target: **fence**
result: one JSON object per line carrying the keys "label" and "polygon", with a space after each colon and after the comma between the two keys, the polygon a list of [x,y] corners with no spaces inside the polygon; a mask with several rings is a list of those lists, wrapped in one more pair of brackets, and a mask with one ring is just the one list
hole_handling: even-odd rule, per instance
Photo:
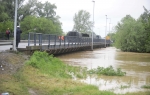
{"label": "fence", "polygon": [[[0,40],[8,40],[6,36],[6,33],[2,32],[0,32]],[[23,34],[22,32],[21,36],[21,40],[28,40],[28,34]],[[12,40],[14,36],[14,32],[11,32],[10,35],[10,40]]]}
{"label": "fence", "polygon": [[[4,32],[0,32],[0,40],[7,40],[6,33]],[[14,38],[13,37],[13,33],[10,33],[10,39]]]}

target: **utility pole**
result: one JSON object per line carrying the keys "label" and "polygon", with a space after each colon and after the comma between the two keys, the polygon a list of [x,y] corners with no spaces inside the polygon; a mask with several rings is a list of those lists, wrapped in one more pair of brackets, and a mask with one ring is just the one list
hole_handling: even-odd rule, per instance
{"label": "utility pole", "polygon": [[109,32],[110,36],[109,37],[109,41],[111,38],[111,33],[110,29],[111,19],[110,17],[109,28]]}
{"label": "utility pole", "polygon": [[[108,34],[110,34],[110,30],[111,18],[106,18],[109,19],[110,19],[109,25],[109,29]],[[109,39],[110,39],[110,38],[109,37]]]}
{"label": "utility pole", "polygon": [[110,34],[110,30],[111,18],[108,19],[110,19],[109,26],[109,32]]}
{"label": "utility pole", "polygon": [[93,2],[93,22],[92,35],[92,40],[91,49],[93,52],[93,38],[94,26],[94,9],[95,1],[91,1]]}
{"label": "utility pole", "polygon": [[106,17],[106,25],[105,36],[105,48],[106,46],[106,38],[107,26],[107,15],[105,15]]}
{"label": "utility pole", "polygon": [[16,32],[17,20],[17,12],[18,4],[18,0],[15,0],[15,13],[14,26],[14,35],[13,46],[13,50],[16,51],[17,51],[16,46]]}

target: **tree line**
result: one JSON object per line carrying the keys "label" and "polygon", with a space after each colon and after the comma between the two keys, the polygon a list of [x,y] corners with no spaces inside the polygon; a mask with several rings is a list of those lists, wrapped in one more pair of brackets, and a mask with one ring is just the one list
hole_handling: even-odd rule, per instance
{"label": "tree line", "polygon": [[[37,0],[18,0],[17,17],[17,25],[20,25],[23,32],[23,34],[27,34],[30,32],[36,32],[53,34],[57,34],[62,35],[63,33],[62,24],[59,20],[60,18],[56,13],[57,6],[55,4],[51,4],[51,3],[47,1],[44,3],[42,3]],[[14,29],[14,24],[15,6],[15,0],[0,0],[0,32],[5,32],[8,27],[12,32]],[[92,31],[93,23],[90,19],[91,16],[90,13],[84,10],[80,10],[74,15],[73,20],[74,23],[72,31],[85,32],[90,32]]]}
{"label": "tree line", "polygon": [[150,11],[148,10],[144,7],[143,7],[145,11],[144,10],[144,14],[143,12],[138,19],[135,19],[129,15],[127,15],[123,18],[122,19],[115,27],[115,31],[112,31],[114,32],[109,34],[109,35],[114,43],[114,46],[122,50],[122,51],[133,52],[142,52],[140,53],[145,52],[150,53]]}
{"label": "tree line", "polygon": [[[63,32],[62,27],[61,29],[62,24],[59,20],[60,18],[56,13],[57,6],[55,4],[51,4],[51,3],[47,1],[44,3],[42,3],[37,0],[18,0],[18,5],[17,12],[18,10],[17,19],[17,25],[20,25],[22,30],[24,34],[26,34],[30,32],[38,32],[54,34],[62,34]],[[12,32],[14,27],[14,23],[15,5],[15,0],[0,0],[0,12],[1,10],[0,17],[0,32],[5,32],[7,28],[9,28]]]}

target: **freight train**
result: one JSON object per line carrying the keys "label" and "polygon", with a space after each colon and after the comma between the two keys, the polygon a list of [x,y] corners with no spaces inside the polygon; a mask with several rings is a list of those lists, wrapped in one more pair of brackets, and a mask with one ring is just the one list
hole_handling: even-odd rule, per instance
{"label": "freight train", "polygon": [[[92,37],[92,33],[82,33],[75,31],[69,31],[66,36],[68,37],[68,41],[71,42],[81,41],[90,40]],[[93,31],[93,40],[96,39],[101,39],[101,36],[100,35],[96,35]]]}
{"label": "freight train", "polygon": [[[75,31],[70,31],[66,34],[67,38],[67,41],[70,42],[89,42],[90,43],[92,39],[92,33],[82,33]],[[96,35],[93,31],[93,43],[98,43],[105,44],[105,38],[101,38],[101,36],[100,35]],[[106,44],[110,44],[111,42],[111,41],[106,39]]]}

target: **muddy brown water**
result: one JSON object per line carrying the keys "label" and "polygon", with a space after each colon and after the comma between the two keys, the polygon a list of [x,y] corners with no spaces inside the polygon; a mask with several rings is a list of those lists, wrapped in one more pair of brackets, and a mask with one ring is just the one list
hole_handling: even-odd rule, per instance
{"label": "muddy brown water", "polygon": [[59,56],[58,58],[59,58],[63,61],[68,64],[81,66],[86,67],[89,69],[93,68],[97,68],[98,66],[105,67],[112,66],[115,68],[121,68],[121,70],[126,72],[126,75],[121,77],[117,76],[103,76],[105,75],[97,76],[90,76],[83,80],[81,80],[81,81],[98,86],[100,90],[107,90],[112,91],[116,93],[136,92],[139,91],[149,91],[150,89],[147,89],[141,88],[141,86],[146,85],[150,85],[150,54],[148,53],[139,53],[123,52],[113,47],[109,47],[105,48],[97,49],[93,51],[85,51],[68,54]]}

